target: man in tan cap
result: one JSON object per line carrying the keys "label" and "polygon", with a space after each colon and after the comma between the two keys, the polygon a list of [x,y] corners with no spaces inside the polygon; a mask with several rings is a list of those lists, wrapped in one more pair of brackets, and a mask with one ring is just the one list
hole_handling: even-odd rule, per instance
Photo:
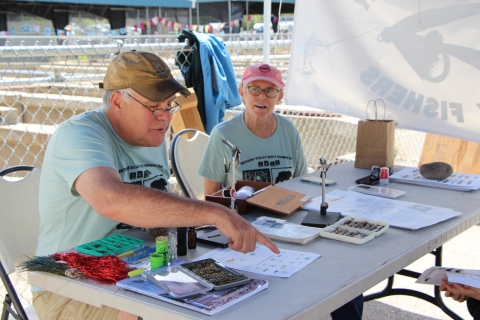
{"label": "man in tan cap", "polygon": [[[105,89],[102,107],[73,117],[60,125],[51,137],[44,159],[40,184],[40,235],[36,255],[45,256],[114,234],[119,222],[143,228],[214,225],[226,236],[232,239],[229,245],[232,249],[246,253],[254,250],[257,241],[267,246],[274,252],[280,252],[277,247],[239,215],[225,207],[217,204],[189,199],[169,193],[168,180],[170,173],[164,139],[169,127],[172,114],[181,107],[175,102],[175,93],[189,95],[189,91],[175,80],[164,61],[153,53],[132,51],[123,53],[113,59],[107,70],[104,81],[100,86]],[[40,319],[56,319],[66,314],[74,314],[64,319],[137,319],[137,317],[108,307],[97,308],[33,287],[34,295],[33,303]]]}

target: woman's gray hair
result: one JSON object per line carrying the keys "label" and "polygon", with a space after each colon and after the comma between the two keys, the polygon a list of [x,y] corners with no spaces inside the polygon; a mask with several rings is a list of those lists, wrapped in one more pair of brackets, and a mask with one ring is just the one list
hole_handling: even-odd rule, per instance
{"label": "woman's gray hair", "polygon": [[105,111],[109,109],[111,107],[110,100],[111,96],[113,92],[119,92],[122,96],[124,100],[128,103],[130,102],[130,97],[131,96],[127,95],[132,93],[132,89],[128,88],[127,89],[115,90],[105,90],[103,94],[103,107]]}

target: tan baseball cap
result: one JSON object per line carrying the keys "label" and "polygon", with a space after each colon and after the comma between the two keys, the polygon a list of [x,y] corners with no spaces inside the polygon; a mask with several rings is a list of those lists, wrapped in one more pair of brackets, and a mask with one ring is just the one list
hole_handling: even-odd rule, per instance
{"label": "tan baseball cap", "polygon": [[99,84],[99,87],[108,90],[118,90],[130,88],[147,99],[153,102],[158,102],[166,100],[178,92],[186,97],[190,95],[190,91],[174,79],[169,68],[161,58],[154,54],[146,52],[132,50],[128,52],[123,52],[113,59],[108,67],[104,78],[104,82]]}

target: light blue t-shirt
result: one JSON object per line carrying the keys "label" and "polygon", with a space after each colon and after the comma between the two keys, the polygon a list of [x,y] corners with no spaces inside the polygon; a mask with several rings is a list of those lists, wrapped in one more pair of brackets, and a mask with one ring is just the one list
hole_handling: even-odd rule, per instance
{"label": "light blue t-shirt", "polygon": [[[100,216],[76,191],[73,187],[74,182],[80,174],[89,169],[102,166],[112,168],[118,171],[124,183],[141,185],[168,191],[169,169],[165,142],[159,147],[134,147],[124,142],[115,132],[102,108],[86,112],[72,118],[63,123],[56,129],[49,142],[43,164],[40,182],[40,197],[39,206],[41,223],[39,240],[36,255],[47,255],[63,250],[73,248],[78,245],[97,240],[116,232],[116,226],[119,222]],[[98,183],[103,184],[100,179]]]}
{"label": "light blue t-shirt", "polygon": [[[304,154],[300,136],[294,124],[283,116],[275,114],[277,121],[277,128],[274,134],[268,138],[259,138],[250,131],[244,121],[244,111],[226,121],[219,124],[212,130],[203,159],[198,170],[198,174],[211,180],[229,185],[231,184],[232,156],[231,150],[222,142],[222,138],[226,139],[241,151],[239,168],[235,169],[236,180],[244,180],[260,182],[269,182],[278,183],[308,173],[306,158]],[[225,176],[225,165],[229,173]]]}

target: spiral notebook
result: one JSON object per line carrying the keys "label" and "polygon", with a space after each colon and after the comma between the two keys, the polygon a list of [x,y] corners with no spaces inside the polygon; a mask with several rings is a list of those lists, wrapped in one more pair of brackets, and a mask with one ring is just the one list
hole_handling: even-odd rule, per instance
{"label": "spiral notebook", "polygon": [[290,223],[285,220],[263,216],[258,218],[252,224],[256,229],[270,239],[286,242],[296,243],[304,245],[311,242],[320,236],[320,230],[317,228],[311,227]]}

